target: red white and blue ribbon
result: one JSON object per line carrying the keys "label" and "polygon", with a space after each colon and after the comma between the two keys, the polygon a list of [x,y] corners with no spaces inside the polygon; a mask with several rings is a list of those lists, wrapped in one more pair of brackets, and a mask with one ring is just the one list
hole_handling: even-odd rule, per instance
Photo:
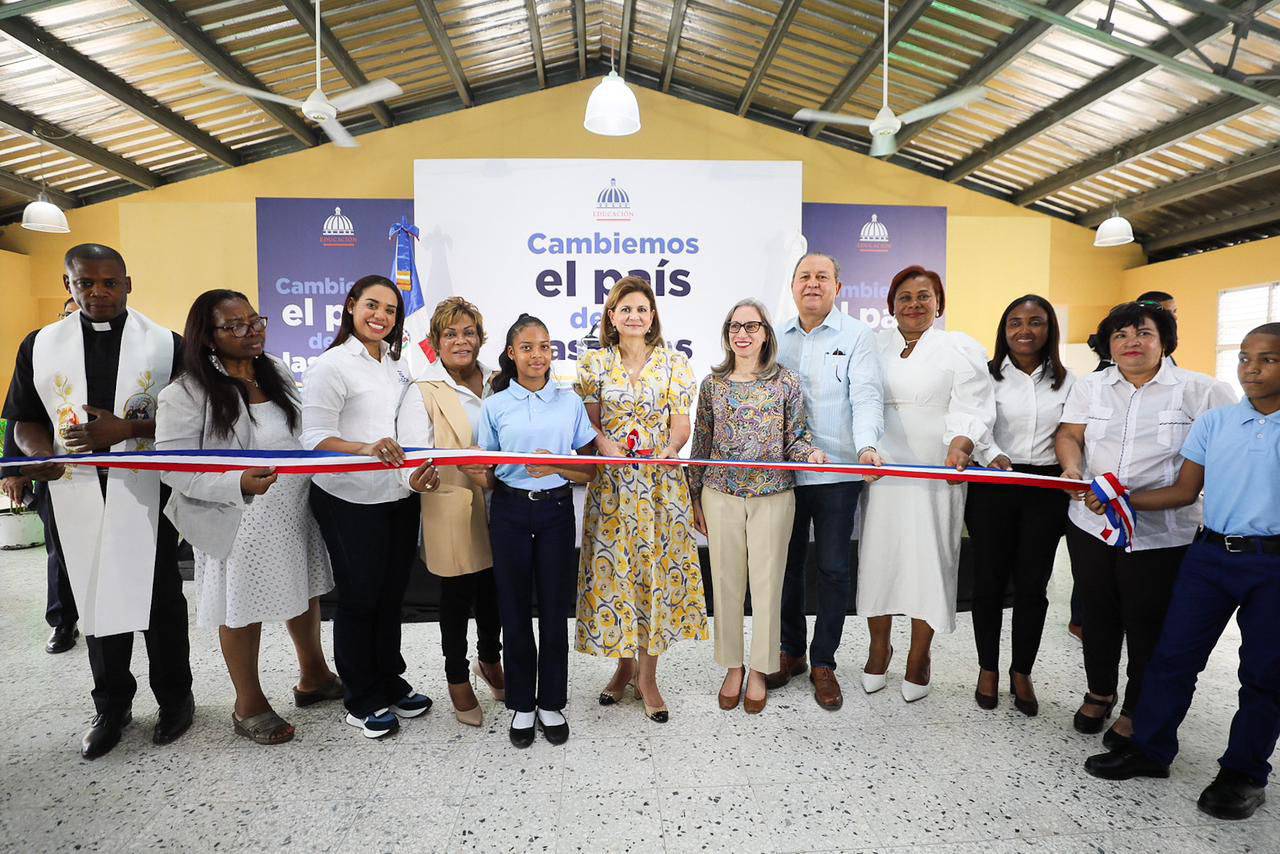
{"label": "red white and blue ribbon", "polygon": [[1137,515],[1129,498],[1128,490],[1113,473],[1106,473],[1093,479],[1089,486],[1094,495],[1103,503],[1107,526],[1102,533],[1104,541],[1127,552],[1131,552]]}
{"label": "red white and blue ribbon", "polygon": [[[412,468],[429,459],[437,466],[534,464],[593,465],[725,466],[742,468],[802,471],[1038,487],[1079,492],[1090,489],[1087,481],[976,467],[961,472],[942,466],[870,465],[831,462],[823,463],[711,459],[661,458],[640,455],[625,457],[582,456],[574,454],[530,454],[472,449],[406,448],[404,468]],[[214,473],[265,467],[278,469],[281,474],[315,474],[385,470],[389,466],[370,457],[321,451],[196,450],[172,450],[166,451],[110,452],[27,458],[1,458],[0,467],[28,465],[45,462],[113,468]]]}

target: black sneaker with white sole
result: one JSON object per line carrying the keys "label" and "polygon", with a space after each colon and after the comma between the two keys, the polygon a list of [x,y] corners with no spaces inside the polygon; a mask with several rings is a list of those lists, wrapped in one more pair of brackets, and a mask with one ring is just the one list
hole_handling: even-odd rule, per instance
{"label": "black sneaker with white sole", "polygon": [[384,708],[362,718],[349,713],[346,717],[346,724],[361,729],[366,738],[375,739],[391,734],[398,730],[400,726],[397,716],[389,709]]}
{"label": "black sneaker with white sole", "polygon": [[432,701],[424,695],[412,692],[390,706],[390,711],[401,718],[411,718],[416,717],[428,711],[432,705]]}

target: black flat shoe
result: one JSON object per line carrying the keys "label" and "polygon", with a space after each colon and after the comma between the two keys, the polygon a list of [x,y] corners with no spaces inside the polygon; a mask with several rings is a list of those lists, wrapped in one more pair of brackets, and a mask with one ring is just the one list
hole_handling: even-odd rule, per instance
{"label": "black flat shoe", "polygon": [[68,626],[58,626],[53,629],[46,643],[45,650],[47,654],[61,654],[75,646],[79,633],[77,624],[73,623]]}
{"label": "black flat shoe", "polygon": [[193,695],[189,693],[185,699],[176,708],[168,709],[163,708],[159,710],[158,719],[153,734],[153,743],[157,745],[163,745],[171,743],[186,733],[193,723],[195,706]]}
{"label": "black flat shoe", "polygon": [[556,725],[549,725],[544,723],[539,714],[535,723],[536,728],[541,731],[548,742],[553,745],[562,745],[568,740],[570,732],[567,720],[564,723]]}
{"label": "black flat shoe", "polygon": [[1102,745],[1112,752],[1123,750],[1131,745],[1131,737],[1121,735],[1115,731],[1114,725],[1103,734]]}
{"label": "black flat shoe", "polygon": [[1200,795],[1197,805],[1199,810],[1213,817],[1226,820],[1240,820],[1248,818],[1265,802],[1265,788],[1254,785],[1252,781],[1237,772],[1224,769],[1219,772],[1217,777]]}
{"label": "black flat shoe", "polygon": [[1093,695],[1086,693],[1082,705],[1099,707],[1104,709],[1104,714],[1100,717],[1092,717],[1084,715],[1082,711],[1077,711],[1072,722],[1075,730],[1084,734],[1096,734],[1102,731],[1105,721],[1109,719],[1116,701],[1114,697],[1108,701],[1096,699]]}
{"label": "black flat shoe", "polygon": [[518,748],[527,748],[531,746],[535,737],[535,726],[531,726],[526,728],[518,728],[514,726],[514,717],[515,713],[513,713],[513,724],[509,729],[509,737],[512,745]]}
{"label": "black flat shoe", "polygon": [[120,741],[123,729],[132,723],[131,708],[127,708],[120,712],[99,713],[93,718],[91,725],[82,738],[81,755],[85,760],[93,760],[110,752]]}
{"label": "black flat shoe", "polygon": [[1009,671],[1010,688],[1010,692],[1015,708],[1027,717],[1034,717],[1038,715],[1039,705],[1037,699],[1025,700],[1019,697],[1015,686],[1014,675],[1015,672],[1011,667]]}
{"label": "black flat shoe", "polygon": [[1169,774],[1169,767],[1150,758],[1134,747],[1131,746],[1122,750],[1090,756],[1084,763],[1085,771],[1095,777],[1110,780],[1128,780],[1136,777],[1167,778]]}

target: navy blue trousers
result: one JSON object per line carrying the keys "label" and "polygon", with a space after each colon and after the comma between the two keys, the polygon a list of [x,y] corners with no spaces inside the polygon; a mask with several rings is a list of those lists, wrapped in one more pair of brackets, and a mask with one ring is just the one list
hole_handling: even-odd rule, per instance
{"label": "navy blue trousers", "polygon": [[[574,559],[575,522],[573,501],[570,495],[535,501],[499,488],[492,493],[489,525],[498,607],[501,619],[507,709],[531,713],[536,707],[549,711],[561,711],[567,705],[569,640],[566,623],[578,568]],[[536,642],[532,622],[535,596],[538,616],[538,636]]]}
{"label": "navy blue trousers", "polygon": [[813,527],[818,575],[817,612],[812,642],[808,650],[811,666],[836,668],[835,658],[850,602],[852,584],[850,558],[851,540],[858,498],[863,485],[861,480],[795,487],[795,513],[782,590],[780,641],[781,651],[798,658],[805,655],[807,624],[805,616],[805,566],[811,522]]}
{"label": "navy blue trousers", "polygon": [[1178,752],[1177,731],[1191,703],[1197,678],[1234,612],[1241,632],[1239,706],[1231,725],[1227,751],[1219,760],[1220,767],[1245,775],[1257,785],[1265,785],[1272,766],[1268,762],[1280,734],[1280,555],[1228,553],[1222,546],[1198,541],[1192,545],[1184,559],[1157,647],[1146,670],[1144,687],[1134,718],[1133,743],[1151,758],[1170,764]]}

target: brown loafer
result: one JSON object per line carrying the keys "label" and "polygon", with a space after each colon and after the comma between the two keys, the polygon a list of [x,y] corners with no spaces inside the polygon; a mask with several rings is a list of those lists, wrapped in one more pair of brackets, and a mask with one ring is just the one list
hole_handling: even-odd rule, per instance
{"label": "brown loafer", "polygon": [[779,670],[765,676],[767,689],[776,690],[788,684],[791,678],[803,674],[808,668],[805,656],[793,656],[785,652],[781,652]]}
{"label": "brown loafer", "polygon": [[814,687],[814,699],[822,708],[832,711],[840,709],[843,703],[843,697],[840,686],[832,669],[823,667],[813,667],[810,673],[810,680]]}
{"label": "brown loafer", "polygon": [[748,714],[758,714],[765,708],[768,698],[767,688],[765,694],[762,698],[756,700],[744,695],[742,703],[744,711]]}

